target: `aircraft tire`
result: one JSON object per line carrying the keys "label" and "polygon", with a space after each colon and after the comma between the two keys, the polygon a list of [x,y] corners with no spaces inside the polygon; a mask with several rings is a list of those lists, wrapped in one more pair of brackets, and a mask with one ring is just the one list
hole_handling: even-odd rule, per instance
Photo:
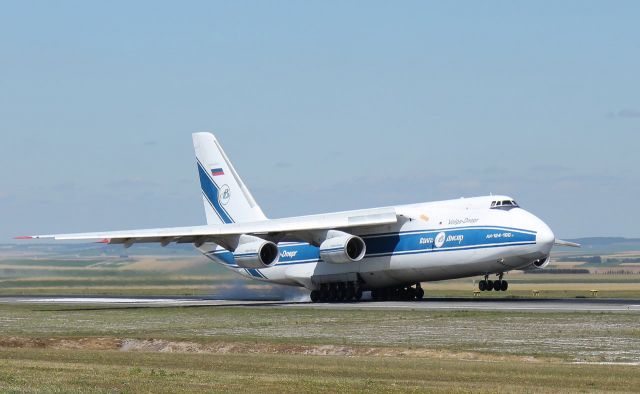
{"label": "aircraft tire", "polygon": [[502,283],[502,281],[494,281],[493,286],[493,290],[497,291],[501,291]]}
{"label": "aircraft tire", "polygon": [[326,288],[321,288],[320,291],[320,297],[319,301],[325,303],[323,302],[327,302],[328,298],[328,292]]}
{"label": "aircraft tire", "polygon": [[349,301],[353,300],[355,296],[355,290],[352,286],[348,286],[346,290],[346,300]]}
{"label": "aircraft tire", "polygon": [[486,291],[490,291],[493,290],[493,281],[489,280],[487,280],[486,283]]}
{"label": "aircraft tire", "polygon": [[503,291],[507,291],[508,287],[508,282],[505,280],[503,281],[502,282],[500,290]]}
{"label": "aircraft tire", "polygon": [[335,302],[337,299],[337,290],[335,285],[333,284],[332,284],[329,289],[328,293],[328,297],[327,297],[329,302]]}
{"label": "aircraft tire", "polygon": [[362,289],[358,288],[355,291],[354,298],[356,302],[360,301],[362,297],[363,293]]}
{"label": "aircraft tire", "polygon": [[320,291],[316,290],[312,290],[310,294],[310,298],[313,303],[316,303],[320,301],[321,297],[320,295]]}
{"label": "aircraft tire", "polygon": [[416,288],[416,292],[415,296],[416,300],[422,300],[424,297],[424,290],[422,288],[418,288],[417,290]]}
{"label": "aircraft tire", "polygon": [[479,290],[481,291],[485,291],[487,286],[487,284],[485,280],[481,280],[480,282],[479,280]]}

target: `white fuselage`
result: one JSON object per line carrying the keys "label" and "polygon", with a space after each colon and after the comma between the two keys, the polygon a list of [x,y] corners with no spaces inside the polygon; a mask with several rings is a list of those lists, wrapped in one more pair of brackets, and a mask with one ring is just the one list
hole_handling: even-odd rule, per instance
{"label": "white fuselage", "polygon": [[279,261],[271,267],[258,269],[245,269],[236,265],[232,253],[212,243],[204,243],[199,249],[212,260],[245,276],[260,280],[315,289],[322,283],[355,280],[361,281],[363,289],[370,289],[407,284],[507,272],[511,270],[532,267],[532,262],[547,259],[554,242],[554,235],[548,226],[534,215],[519,207],[508,207],[504,209],[491,208],[492,201],[511,200],[505,196],[480,197],[398,206],[393,207],[400,216],[398,223],[367,228],[363,230],[353,229],[351,233],[361,236],[366,244],[366,254],[361,261],[339,264],[326,262],[320,259],[318,247],[305,243],[282,242],[278,244],[280,254]]}

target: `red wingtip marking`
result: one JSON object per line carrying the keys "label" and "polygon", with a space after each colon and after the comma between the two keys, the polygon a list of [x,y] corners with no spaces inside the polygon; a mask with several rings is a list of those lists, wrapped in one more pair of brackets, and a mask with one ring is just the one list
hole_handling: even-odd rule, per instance
{"label": "red wingtip marking", "polygon": [[95,242],[97,243],[108,244],[110,243],[110,239],[104,238],[106,239],[103,239],[99,241]]}
{"label": "red wingtip marking", "polygon": [[31,236],[18,236],[14,237],[14,239],[19,240],[25,240],[32,239],[35,237]]}

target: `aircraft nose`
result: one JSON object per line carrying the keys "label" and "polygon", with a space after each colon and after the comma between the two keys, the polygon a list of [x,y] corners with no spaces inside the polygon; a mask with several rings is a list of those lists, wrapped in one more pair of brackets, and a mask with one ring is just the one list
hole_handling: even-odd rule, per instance
{"label": "aircraft nose", "polygon": [[544,222],[540,221],[540,223],[537,229],[536,242],[539,245],[545,248],[551,249],[555,241],[555,236],[552,230]]}

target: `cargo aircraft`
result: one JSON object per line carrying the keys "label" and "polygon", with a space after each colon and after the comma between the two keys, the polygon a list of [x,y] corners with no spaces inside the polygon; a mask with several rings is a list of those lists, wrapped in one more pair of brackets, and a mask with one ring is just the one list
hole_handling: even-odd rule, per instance
{"label": "cargo aircraft", "polygon": [[359,301],[364,291],[370,291],[373,300],[403,300],[422,299],[425,294],[420,283],[465,277],[484,276],[478,283],[480,291],[506,291],[509,283],[502,277],[506,271],[544,268],[548,264],[550,252],[554,245],[579,246],[571,242],[556,240],[553,232],[543,221],[519,206],[512,197],[495,195],[276,219],[266,217],[213,134],[209,133],[193,133],[193,141],[207,224],[199,226],[17,237],[23,239],[95,240],[129,247],[137,243],[158,243],[163,246],[173,243],[191,243],[210,259],[246,277],[262,281],[308,288],[312,302],[334,302]]}

